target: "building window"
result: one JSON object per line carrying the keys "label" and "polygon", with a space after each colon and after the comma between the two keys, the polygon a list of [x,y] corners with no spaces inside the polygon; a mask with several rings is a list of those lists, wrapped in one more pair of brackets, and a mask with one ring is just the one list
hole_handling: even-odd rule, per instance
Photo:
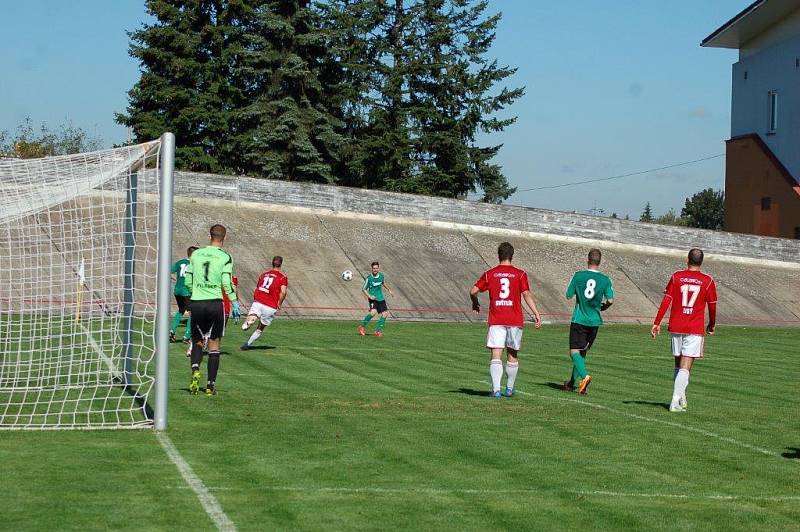
{"label": "building window", "polygon": [[796,239],[800,239],[800,226],[798,226],[794,228],[794,238]]}
{"label": "building window", "polygon": [[746,71],[744,71],[744,75],[743,76],[746,81],[748,78],[748,72]]}
{"label": "building window", "polygon": [[771,197],[762,197],[761,200],[761,210],[763,211],[770,210],[771,208]]}
{"label": "building window", "polygon": [[776,132],[777,128],[778,100],[778,95],[777,91],[773,90],[768,92],[768,127],[767,134],[773,134]]}

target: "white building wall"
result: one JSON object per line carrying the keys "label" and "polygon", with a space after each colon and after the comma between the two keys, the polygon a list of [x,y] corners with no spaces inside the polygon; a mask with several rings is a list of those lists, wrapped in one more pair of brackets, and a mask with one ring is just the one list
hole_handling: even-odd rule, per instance
{"label": "white building wall", "polygon": [[[758,133],[777,157],[796,179],[800,180],[800,10],[796,14],[752,41],[746,47],[751,53],[742,53],[739,62],[733,65],[731,129],[731,137],[754,133]],[[777,130],[769,134],[769,110],[768,93],[773,90],[778,92]]]}
{"label": "white building wall", "polygon": [[743,45],[739,51],[739,59],[741,60],[753,55],[774,45],[790,39],[796,36],[800,35],[800,10],[797,10],[775,25]]}

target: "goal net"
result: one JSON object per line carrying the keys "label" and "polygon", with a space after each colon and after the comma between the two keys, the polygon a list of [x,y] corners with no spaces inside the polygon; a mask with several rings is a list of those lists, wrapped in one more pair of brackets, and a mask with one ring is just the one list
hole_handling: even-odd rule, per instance
{"label": "goal net", "polygon": [[138,145],[83,154],[27,160],[0,159],[0,429],[73,429],[150,427],[154,424],[151,400],[155,379],[155,333],[159,213],[159,181],[163,151],[161,140]]}

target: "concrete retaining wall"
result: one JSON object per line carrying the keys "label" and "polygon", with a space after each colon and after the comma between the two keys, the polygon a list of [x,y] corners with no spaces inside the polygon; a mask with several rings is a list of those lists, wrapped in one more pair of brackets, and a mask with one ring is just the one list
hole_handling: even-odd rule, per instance
{"label": "concrete retaining wall", "polygon": [[[394,318],[436,320],[475,320],[469,309],[468,290],[484,270],[495,264],[498,241],[509,240],[517,248],[513,262],[529,272],[535,297],[547,321],[568,322],[573,303],[564,298],[564,291],[573,272],[584,268],[588,247],[579,243],[555,241],[522,234],[500,238],[490,231],[439,228],[425,223],[366,220],[320,209],[314,213],[251,203],[180,198],[175,203],[174,259],[182,256],[189,245],[207,243],[207,228],[214,223],[224,223],[229,231],[225,246],[234,258],[236,272],[240,280],[242,300],[250,301],[259,273],[269,268],[272,255],[284,255],[284,270],[289,278],[289,293],[281,316],[357,319],[365,313],[365,300],[360,291],[362,277],[367,274],[372,260],[379,260],[396,297],[387,299]],[[768,267],[709,257],[703,268],[717,279],[720,297],[720,323],[743,324],[800,325],[800,272],[793,268]],[[673,255],[603,247],[602,269],[613,279],[617,295],[614,307],[605,314],[608,321],[648,323],[653,317],[670,273],[685,266],[685,251]],[[355,281],[342,281],[339,274],[347,268],[355,272]]]}
{"label": "concrete retaining wall", "polygon": [[402,219],[407,218],[471,226],[495,228],[568,238],[585,239],[629,245],[685,251],[694,246],[704,249],[707,253],[800,264],[800,241],[659,225],[549,210],[502,205],[496,205],[449,199],[342,187],[186,172],[176,172],[176,194],[182,196],[286,206],[363,214]]}
{"label": "concrete retaining wall", "polygon": [[[395,318],[435,320],[473,320],[467,293],[482,271],[495,264],[497,244],[508,239],[517,249],[513,262],[529,272],[537,302],[547,321],[569,321],[572,303],[564,298],[564,290],[573,272],[583,268],[589,247],[598,246],[604,251],[602,268],[614,281],[617,295],[615,305],[606,315],[607,320],[648,323],[654,314],[669,274],[685,265],[686,248],[694,244],[717,253],[708,256],[703,269],[718,279],[721,323],[741,324],[800,325],[800,266],[789,258],[797,256],[797,242],[672,228],[549,211],[320,186],[180,173],[176,185],[173,260],[184,256],[187,246],[207,244],[209,225],[223,222],[229,230],[225,245],[234,258],[242,300],[249,303],[259,273],[269,268],[272,255],[285,256],[284,268],[291,282],[282,317],[360,318],[365,312],[365,299],[359,288],[372,260],[379,260],[396,295],[388,300]],[[0,298],[6,311],[62,311],[74,313],[77,266],[91,249],[86,276],[92,288],[83,312],[118,312],[120,307],[122,228],[108,221],[113,209],[120,217],[125,198],[115,193],[78,198],[63,215],[57,207],[35,219],[28,217],[8,229],[0,248],[15,251],[1,256],[19,258],[0,269],[8,293]],[[140,222],[137,228],[136,308],[144,313],[151,311],[155,284],[156,200],[151,173],[140,176]],[[346,268],[356,273],[354,281],[344,282],[339,276]],[[102,310],[88,299],[103,301]]]}

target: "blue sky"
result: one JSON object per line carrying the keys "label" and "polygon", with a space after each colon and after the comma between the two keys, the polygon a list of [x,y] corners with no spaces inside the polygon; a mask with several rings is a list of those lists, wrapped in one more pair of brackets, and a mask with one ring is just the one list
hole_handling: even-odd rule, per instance
{"label": "blue sky", "polygon": [[[519,67],[509,86],[525,85],[527,94],[508,110],[519,120],[504,132],[485,139],[487,143],[504,143],[498,159],[511,183],[522,189],[625,174],[724,153],[724,141],[730,134],[730,66],[736,59],[736,51],[700,48],[701,40],[749,4],[749,0],[677,0],[673,1],[635,0],[490,0],[490,12],[503,11],[492,54],[500,63]],[[68,119],[110,145],[125,139],[126,130],[113,122],[114,113],[125,110],[128,91],[139,77],[138,66],[128,55],[127,31],[138,28],[147,18],[140,0],[0,0],[0,130],[13,131],[26,117],[54,128]],[[658,215],[671,208],[679,211],[686,197],[706,187],[722,188],[724,181],[724,157],[702,163],[594,184],[517,193],[507,203],[580,212],[599,209],[637,218],[648,200]]]}

